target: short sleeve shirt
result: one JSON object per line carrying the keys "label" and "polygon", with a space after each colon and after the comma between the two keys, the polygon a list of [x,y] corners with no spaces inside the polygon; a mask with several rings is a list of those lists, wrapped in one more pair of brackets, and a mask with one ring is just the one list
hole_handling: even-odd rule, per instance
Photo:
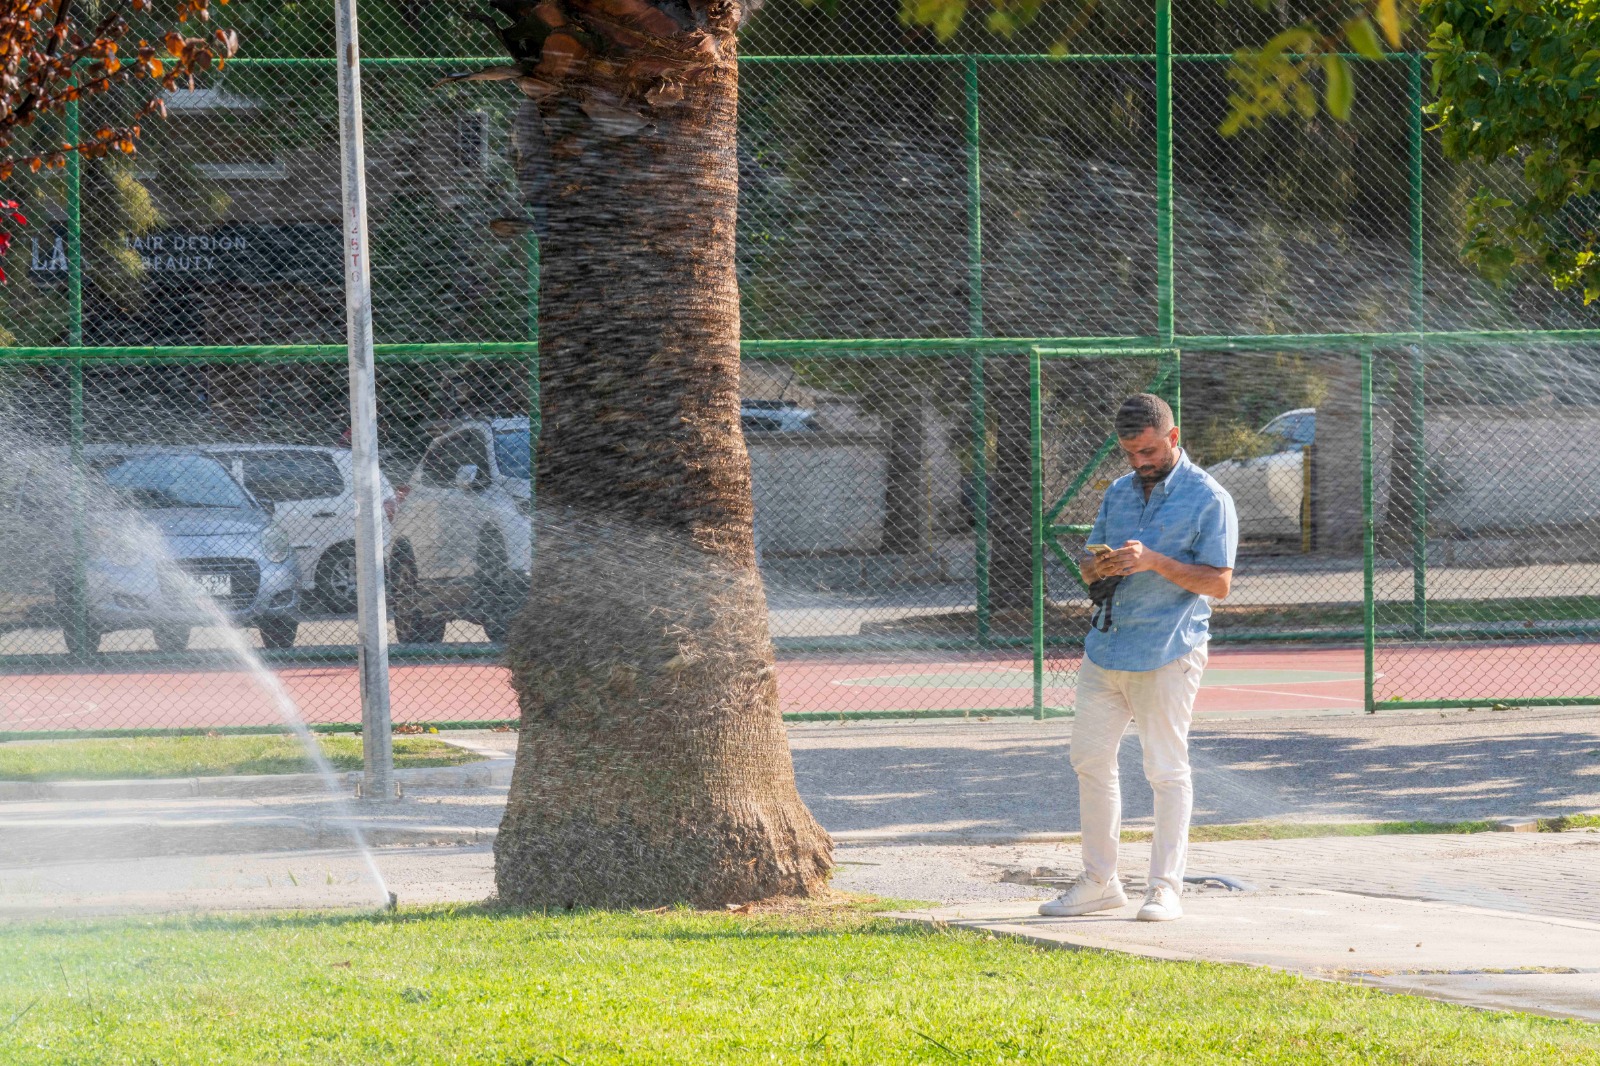
{"label": "short sleeve shirt", "polygon": [[[1238,524],[1233,499],[1209,474],[1191,462],[1185,451],[1168,476],[1145,497],[1139,480],[1132,472],[1115,481],[1106,492],[1088,542],[1119,547],[1133,539],[1176,561],[1230,569],[1234,567],[1238,540]],[[1209,637],[1210,598],[1188,591],[1150,570],[1126,576],[1114,591],[1109,632],[1092,626],[1086,640],[1086,656],[1101,668],[1128,671],[1151,671],[1205,644]]]}

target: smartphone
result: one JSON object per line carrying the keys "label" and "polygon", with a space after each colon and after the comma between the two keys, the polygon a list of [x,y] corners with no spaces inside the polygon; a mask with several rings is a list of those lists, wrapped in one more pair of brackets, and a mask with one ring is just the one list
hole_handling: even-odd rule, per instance
{"label": "smartphone", "polygon": [[1113,551],[1112,547],[1106,544],[1088,544],[1084,546],[1091,554],[1098,555]]}

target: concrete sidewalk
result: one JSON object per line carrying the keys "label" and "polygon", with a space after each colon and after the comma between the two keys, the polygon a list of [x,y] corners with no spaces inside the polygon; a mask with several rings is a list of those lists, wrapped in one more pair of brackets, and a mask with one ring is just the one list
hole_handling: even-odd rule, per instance
{"label": "concrete sidewalk", "polygon": [[1390,836],[1196,844],[1191,849],[1189,873],[1222,875],[1252,887],[1239,893],[1214,885],[1190,886],[1184,897],[1186,917],[1177,923],[1157,924],[1133,921],[1141,895],[1149,845],[1124,845],[1120,862],[1131,903],[1119,912],[1064,919],[1041,918],[1035,908],[1080,869],[1075,845],[873,846],[844,849],[838,887],[905,898],[928,888],[947,905],[903,913],[907,919],[993,931],[1062,947],[1121,951],[1155,958],[1260,965],[1479,1005],[1600,1021],[1600,892],[1593,880],[1600,863],[1600,832]]}
{"label": "concrete sidewalk", "polygon": [[1137,900],[1119,912],[1068,919],[1040,918],[1032,903],[968,905],[903,912],[895,916],[945,927],[979,929],[1057,947],[1114,951],[1166,960],[1258,965],[1471,1004],[1600,1022],[1600,924],[1329,891],[1280,889],[1236,894],[1213,890],[1186,894],[1184,920],[1174,923],[1144,923],[1133,920]]}

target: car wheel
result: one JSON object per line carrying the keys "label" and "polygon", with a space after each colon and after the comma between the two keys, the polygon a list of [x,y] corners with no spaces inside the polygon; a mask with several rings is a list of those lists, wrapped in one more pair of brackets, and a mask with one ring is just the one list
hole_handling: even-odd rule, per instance
{"label": "car wheel", "polygon": [[159,625],[153,627],[152,631],[156,647],[163,652],[173,653],[188,650],[191,633],[191,627],[184,625]]}
{"label": "car wheel", "polygon": [[292,618],[271,618],[262,620],[257,624],[263,644],[267,649],[285,649],[293,647],[297,638],[299,622]]}
{"label": "car wheel", "polygon": [[72,590],[70,578],[60,576],[53,582],[55,601],[59,609],[64,639],[69,657],[77,659],[88,658],[99,654],[102,631],[87,621],[81,633],[73,624],[77,599]]}
{"label": "car wheel", "polygon": [[72,658],[83,659],[99,654],[102,633],[93,626],[86,626],[80,635],[69,621],[63,628],[63,634],[68,653]]}
{"label": "car wheel", "polygon": [[520,587],[510,569],[505,548],[498,534],[486,533],[481,537],[476,558],[472,618],[483,626],[490,642],[503,644],[508,634],[510,623],[521,603]]}
{"label": "car wheel", "polygon": [[356,610],[358,590],[356,571],[356,557],[353,543],[344,542],[326,550],[317,566],[315,578],[316,593],[321,604],[332,613],[347,614]]}
{"label": "car wheel", "polygon": [[389,570],[390,582],[390,598],[398,643],[406,644],[439,643],[443,641],[447,620],[425,613],[416,564],[408,552],[396,552]]}

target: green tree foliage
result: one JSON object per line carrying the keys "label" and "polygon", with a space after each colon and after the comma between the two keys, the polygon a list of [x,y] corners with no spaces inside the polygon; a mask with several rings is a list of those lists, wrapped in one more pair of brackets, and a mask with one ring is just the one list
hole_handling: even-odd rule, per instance
{"label": "green tree foliage", "polygon": [[1521,161],[1521,182],[1511,189],[1481,189],[1468,208],[1469,233],[1464,255],[1491,278],[1504,279],[1518,266],[1531,263],[1549,276],[1558,289],[1581,288],[1586,304],[1600,298],[1600,194],[1600,0],[1428,0],[1422,10],[1432,27],[1428,48],[1436,100],[1429,109],[1438,122],[1445,151],[1453,159],[1489,163],[1506,159]]}
{"label": "green tree foliage", "polygon": [[[1600,184],[1600,0],[1420,0],[1338,0],[1334,2],[1251,0],[1258,10],[1275,14],[1283,27],[1260,47],[1240,49],[1228,74],[1234,86],[1220,132],[1233,134],[1262,126],[1275,117],[1296,115],[1311,121],[1322,109],[1340,122],[1350,119],[1357,92],[1356,66],[1405,44],[1419,13],[1433,70],[1434,101],[1430,106],[1448,159],[1492,165],[1508,160],[1521,162],[1521,180],[1516,188],[1481,188],[1466,207],[1464,258],[1492,280],[1504,281],[1521,265],[1540,269],[1558,289],[1581,288],[1586,304],[1600,298],[1600,230],[1594,197]],[[944,41],[955,37],[974,9],[968,0],[902,0],[901,21],[907,25],[928,28]],[[1045,0],[990,0],[985,26],[1007,35],[1038,20]],[[1078,12],[1051,47],[1066,52],[1101,0],[1074,0]]]}

